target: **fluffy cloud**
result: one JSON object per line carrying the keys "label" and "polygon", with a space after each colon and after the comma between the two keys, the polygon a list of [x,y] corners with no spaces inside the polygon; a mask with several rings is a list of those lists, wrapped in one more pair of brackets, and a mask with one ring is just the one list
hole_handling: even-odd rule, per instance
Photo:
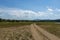
{"label": "fluffy cloud", "polygon": [[[56,11],[56,9],[54,10],[50,8],[48,8],[45,12],[41,12],[41,11],[37,12],[31,10],[22,10],[22,9],[16,9],[16,8],[0,8],[0,15],[3,16],[1,14],[6,14],[2,17],[7,16],[8,13],[10,16],[14,16],[21,19],[29,19],[30,20],[30,19],[36,19],[39,18],[40,19],[43,18],[44,20],[45,18],[48,19],[48,18],[55,18],[56,16],[55,12],[58,13],[58,11],[60,11],[59,9],[57,9],[58,11]],[[57,14],[58,15],[60,14],[60,12],[59,12],[59,14]],[[9,17],[9,16],[8,16]],[[58,16],[57,17],[58,17]]]}

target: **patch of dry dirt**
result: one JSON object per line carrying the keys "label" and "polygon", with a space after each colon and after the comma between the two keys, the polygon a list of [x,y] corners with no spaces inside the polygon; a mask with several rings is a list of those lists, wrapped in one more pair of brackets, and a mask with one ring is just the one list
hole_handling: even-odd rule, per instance
{"label": "patch of dry dirt", "polygon": [[0,28],[0,40],[33,40],[31,33],[29,30],[29,26],[21,26],[19,27],[12,27],[4,28]]}

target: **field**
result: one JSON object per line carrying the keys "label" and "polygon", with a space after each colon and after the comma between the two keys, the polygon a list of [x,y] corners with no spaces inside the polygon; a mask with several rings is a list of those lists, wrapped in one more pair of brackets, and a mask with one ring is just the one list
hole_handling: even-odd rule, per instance
{"label": "field", "polygon": [[57,22],[0,22],[0,37],[1,39],[0,40],[2,39],[3,40],[34,40],[34,38],[33,38],[30,30],[30,26],[28,26],[34,23],[35,23],[40,27],[53,34],[60,38],[60,24]]}
{"label": "field", "polygon": [[24,23],[20,22],[0,22],[0,40],[30,40],[30,39],[34,40],[32,37],[28,24],[29,25],[32,23],[28,22],[29,23],[23,22]]}
{"label": "field", "polygon": [[60,39],[60,23],[58,22],[40,22],[36,24],[38,25],[49,32],[59,37]]}
{"label": "field", "polygon": [[13,26],[14,27],[18,26],[29,25],[33,23],[31,22],[0,22],[0,28],[2,28],[6,27],[4,28],[8,27],[12,27]]}

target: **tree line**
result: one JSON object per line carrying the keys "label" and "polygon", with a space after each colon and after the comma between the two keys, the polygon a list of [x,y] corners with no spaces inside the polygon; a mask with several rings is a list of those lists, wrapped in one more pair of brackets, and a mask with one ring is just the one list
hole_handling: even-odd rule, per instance
{"label": "tree line", "polygon": [[0,22],[60,22],[60,19],[52,20],[17,20],[5,19],[0,18]]}

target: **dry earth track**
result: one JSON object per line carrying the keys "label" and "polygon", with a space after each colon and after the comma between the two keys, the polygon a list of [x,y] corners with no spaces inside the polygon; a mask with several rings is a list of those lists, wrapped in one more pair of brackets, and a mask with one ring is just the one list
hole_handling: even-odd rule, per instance
{"label": "dry earth track", "polygon": [[32,35],[34,38],[35,40],[39,39],[37,40],[60,40],[60,38],[59,38],[52,34],[43,29],[35,24],[31,24],[31,29]]}

